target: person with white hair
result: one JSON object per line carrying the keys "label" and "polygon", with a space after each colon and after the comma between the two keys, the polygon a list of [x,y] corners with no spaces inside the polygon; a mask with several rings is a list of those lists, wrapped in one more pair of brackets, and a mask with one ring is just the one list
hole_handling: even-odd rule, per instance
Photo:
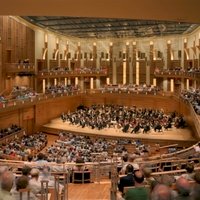
{"label": "person with white hair", "polygon": [[1,184],[1,180],[2,176],[4,173],[4,172],[8,171],[8,167],[6,166],[0,166],[0,186]]}
{"label": "person with white hair", "polygon": [[1,181],[0,196],[0,200],[13,200],[13,197],[12,197],[10,192],[13,186],[14,178],[14,176],[12,172],[6,170],[6,171],[3,172],[1,176]]}
{"label": "person with white hair", "polygon": [[30,173],[31,177],[31,179],[29,181],[29,187],[32,192],[32,193],[36,195],[36,194],[40,193],[41,189],[41,183],[39,179],[40,172],[39,169],[35,168],[33,168]]}
{"label": "person with white hair", "polygon": [[155,186],[151,194],[151,199],[154,200],[174,200],[174,198],[172,194],[171,190],[167,185],[161,184],[159,184]]}

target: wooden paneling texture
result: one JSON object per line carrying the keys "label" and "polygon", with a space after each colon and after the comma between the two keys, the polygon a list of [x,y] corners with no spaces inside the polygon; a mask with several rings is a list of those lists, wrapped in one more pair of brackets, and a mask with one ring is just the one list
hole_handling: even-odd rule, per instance
{"label": "wooden paneling texture", "polygon": [[81,103],[81,95],[77,95],[79,96],[73,96],[65,97],[54,99],[47,100],[43,102],[37,104],[35,110],[35,117],[36,115],[35,122],[35,126],[36,130],[42,126],[42,125],[47,123],[51,121],[50,120],[60,116],[61,113],[75,110]]}
{"label": "wooden paneling texture", "polygon": [[6,128],[10,126],[11,124],[15,124],[20,125],[21,121],[20,116],[21,118],[20,114],[20,111],[18,110],[13,110],[15,111],[7,112],[5,113],[0,115],[0,128]]}
{"label": "wooden paneling texture", "polygon": [[19,108],[15,110],[1,113],[0,116],[0,128],[6,128],[10,126],[12,125],[10,124],[16,124],[24,128],[27,133],[32,133],[34,130],[34,121],[35,115],[34,113],[35,111],[33,106],[29,107],[23,108]]}
{"label": "wooden paneling texture", "polygon": [[[137,95],[127,94],[109,93],[105,93],[101,94],[92,94],[83,96],[83,104],[87,106],[89,106],[93,104],[113,104],[118,105],[135,106],[140,107],[153,108],[157,109],[158,108],[162,108],[166,112],[170,112],[175,111],[179,112],[179,104],[178,100],[177,100],[172,97],[159,96],[151,95]],[[169,100],[170,102],[170,107],[169,104]]]}
{"label": "wooden paneling texture", "polygon": [[176,68],[181,66],[181,60],[171,60],[171,66],[170,64],[169,69],[173,69],[172,70]]}
{"label": "wooden paneling texture", "polygon": [[123,61],[117,61],[116,64],[116,69],[117,67],[116,71],[117,75],[116,73],[117,79],[117,84],[122,84],[123,82]]}
{"label": "wooden paneling texture", "polygon": [[139,83],[142,84],[146,83],[146,61],[144,60],[140,60],[139,63]]}
{"label": "wooden paneling texture", "polygon": [[[11,90],[6,84],[6,67],[9,67],[9,63],[10,64],[16,63],[16,67],[19,60],[22,60],[29,59],[30,64],[35,62],[35,33],[33,30],[17,21],[11,17],[7,16],[3,16],[1,17],[0,18],[0,29],[1,39],[0,44],[2,44],[2,48],[0,45],[0,53],[2,57],[2,59],[0,58],[1,62],[2,60],[2,66],[0,63],[0,75],[1,83],[0,92],[6,89]],[[12,83],[11,86],[13,85]]]}

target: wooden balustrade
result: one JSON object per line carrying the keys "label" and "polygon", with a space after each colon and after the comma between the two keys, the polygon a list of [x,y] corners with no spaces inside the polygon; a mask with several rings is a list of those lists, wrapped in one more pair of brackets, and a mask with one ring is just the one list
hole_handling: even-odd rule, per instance
{"label": "wooden balustrade", "polygon": [[11,134],[5,136],[1,138],[0,139],[0,144],[6,144],[10,142],[10,141],[14,141],[16,138],[20,138],[25,134],[25,130],[23,128],[22,130],[15,132]]}

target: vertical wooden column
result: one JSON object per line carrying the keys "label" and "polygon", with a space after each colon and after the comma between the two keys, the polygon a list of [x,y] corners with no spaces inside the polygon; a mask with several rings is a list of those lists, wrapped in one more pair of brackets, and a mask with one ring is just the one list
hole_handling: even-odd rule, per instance
{"label": "vertical wooden column", "polygon": [[78,68],[83,67],[81,64],[81,47],[80,42],[78,42],[77,51],[77,61],[76,65]]}
{"label": "vertical wooden column", "polygon": [[184,68],[186,71],[188,66],[187,65],[188,54],[187,56],[188,52],[187,45],[187,40],[185,37],[183,46],[184,48],[184,57],[183,55],[184,61]]}
{"label": "vertical wooden column", "polygon": [[170,79],[170,92],[174,92],[174,79],[172,79],[174,78]]}
{"label": "vertical wooden column", "polygon": [[112,66],[113,64],[112,74],[113,72],[112,77],[112,84],[117,84],[118,80],[117,79],[118,75],[117,77],[118,70],[117,72],[117,61],[114,59]]}
{"label": "vertical wooden column", "polygon": [[[131,78],[134,80],[136,80],[136,57],[137,51],[136,46],[136,42],[133,42],[132,45],[132,69],[133,73],[129,75],[133,77]],[[134,81],[133,82],[134,84]]]}
{"label": "vertical wooden column", "polygon": [[[150,80],[150,65],[149,65],[149,62],[147,61],[147,58],[145,58],[145,65],[146,65],[146,84],[149,85],[151,84],[151,80]],[[153,78],[153,79],[155,79]],[[154,81],[154,80],[153,81]]]}
{"label": "vertical wooden column", "polygon": [[45,94],[46,86],[46,81],[47,80],[43,79],[42,84],[42,90],[43,94]]}
{"label": "vertical wooden column", "polygon": [[68,81],[68,85],[71,85],[71,78],[68,78],[67,83]]}
{"label": "vertical wooden column", "polygon": [[57,83],[57,78],[54,78],[54,84],[56,87]]}
{"label": "vertical wooden column", "polygon": [[97,59],[97,47],[95,41],[93,44],[93,50],[92,54],[93,60],[93,66],[91,67],[95,68],[99,68],[101,66],[97,66],[97,61],[96,63]]}
{"label": "vertical wooden column", "polygon": [[140,65],[139,61],[140,60],[136,61],[136,85],[139,85],[140,81],[140,68],[139,70]]}
{"label": "vertical wooden column", "polygon": [[76,78],[75,76],[75,86],[77,86],[79,81],[77,76]]}
{"label": "vertical wooden column", "polygon": [[125,74],[126,72],[126,77],[125,84],[130,83],[130,80],[129,75],[130,77],[129,72],[130,74],[129,65],[129,55],[130,51],[129,53],[130,49],[129,46],[129,42],[126,42],[126,69]]}
{"label": "vertical wooden column", "polygon": [[157,79],[155,78],[153,78],[153,86],[155,86],[156,88],[157,84]]}
{"label": "vertical wooden column", "polygon": [[2,42],[4,38],[3,31],[3,16],[0,16],[0,92],[2,92],[5,88],[5,80],[4,82],[5,77],[3,75],[3,69],[4,71],[3,66],[3,46]]}
{"label": "vertical wooden column", "polygon": [[195,80],[193,80],[193,88],[196,89],[197,87],[197,81]]}
{"label": "vertical wooden column", "polygon": [[69,50],[69,42],[67,41],[66,49],[67,53],[67,66],[70,70],[71,68],[70,62],[71,56],[71,54]]}
{"label": "vertical wooden column", "polygon": [[171,42],[169,39],[167,42],[167,69],[170,69],[171,67]]}
{"label": "vertical wooden column", "polygon": [[[198,60],[198,68],[200,68],[200,53],[199,52],[197,58]],[[200,38],[198,41],[198,46],[197,44],[198,49],[198,53],[200,50]],[[199,34],[199,39],[200,37],[200,32]]]}
{"label": "vertical wooden column", "polygon": [[186,79],[186,90],[189,90],[189,79]]}
{"label": "vertical wooden column", "polygon": [[90,79],[90,89],[94,89],[94,80],[92,76]]}
{"label": "vertical wooden column", "polygon": [[196,63],[197,64],[196,62],[197,55],[196,52],[197,54],[196,49],[195,39],[193,42],[193,47],[192,48],[193,52],[192,61],[192,65],[193,69],[195,67],[197,67]]}
{"label": "vertical wooden column", "polygon": [[1,41],[2,39],[0,35],[0,94],[4,89],[4,81],[2,80],[4,80],[3,76],[3,72],[2,59],[2,45]]}
{"label": "vertical wooden column", "polygon": [[81,83],[79,83],[81,91],[84,91],[84,77],[80,77],[79,81],[80,80],[79,82]]}
{"label": "vertical wooden column", "polygon": [[[64,52],[64,60],[68,61],[67,60],[68,58],[69,46],[68,41],[67,40],[66,48]],[[66,62],[67,66],[68,68],[68,63]]]}
{"label": "vertical wooden column", "polygon": [[185,87],[184,78],[181,78],[181,91],[185,89]]}
{"label": "vertical wooden column", "polygon": [[150,77],[150,81],[152,84],[153,81],[155,68],[154,65],[154,45],[153,41],[150,41],[149,48],[149,61],[148,66],[149,64]]}
{"label": "vertical wooden column", "polygon": [[56,43],[55,57],[55,59],[57,62],[57,66],[60,67],[60,62],[59,49],[59,38],[57,38]]}
{"label": "vertical wooden column", "polygon": [[126,84],[126,79],[127,75],[126,71],[127,73],[127,61],[125,60],[123,60],[123,75],[122,84]]}
{"label": "vertical wooden column", "polygon": [[106,84],[109,85],[110,83],[110,78],[108,76],[106,79]]}
{"label": "vertical wooden column", "polygon": [[64,86],[67,86],[67,80],[68,82],[67,78],[64,78]]}
{"label": "vertical wooden column", "polygon": [[110,42],[109,51],[110,56],[109,65],[107,66],[108,70],[107,68],[108,73],[109,83],[110,81],[113,82],[113,76],[117,77],[115,76],[117,75],[113,73],[113,66],[114,68],[113,64],[116,59],[116,58],[113,57],[113,44],[114,43]]}

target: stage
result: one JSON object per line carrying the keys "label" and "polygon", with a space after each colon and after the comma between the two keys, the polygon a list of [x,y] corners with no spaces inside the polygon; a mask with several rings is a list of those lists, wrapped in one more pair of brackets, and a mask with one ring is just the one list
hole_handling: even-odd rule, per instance
{"label": "stage", "polygon": [[56,119],[51,120],[51,122],[47,124],[46,124],[42,127],[42,131],[54,134],[58,134],[61,130],[72,133],[76,134],[92,136],[96,137],[115,138],[139,139],[143,141],[146,141],[150,143],[154,143],[157,142],[163,144],[172,144],[176,143],[181,144],[187,146],[194,144],[197,140],[194,138],[192,130],[186,127],[187,128],[182,129],[178,129],[174,127],[168,130],[157,132],[151,129],[148,133],[142,133],[142,129],[138,134],[132,133],[131,132],[130,134],[131,130],[130,128],[128,133],[123,133],[121,129],[116,128],[112,127],[113,128],[106,128],[101,130],[93,129],[89,128],[91,127],[85,127],[83,128],[79,126],[70,124],[69,122],[63,122],[60,118],[56,118]]}

